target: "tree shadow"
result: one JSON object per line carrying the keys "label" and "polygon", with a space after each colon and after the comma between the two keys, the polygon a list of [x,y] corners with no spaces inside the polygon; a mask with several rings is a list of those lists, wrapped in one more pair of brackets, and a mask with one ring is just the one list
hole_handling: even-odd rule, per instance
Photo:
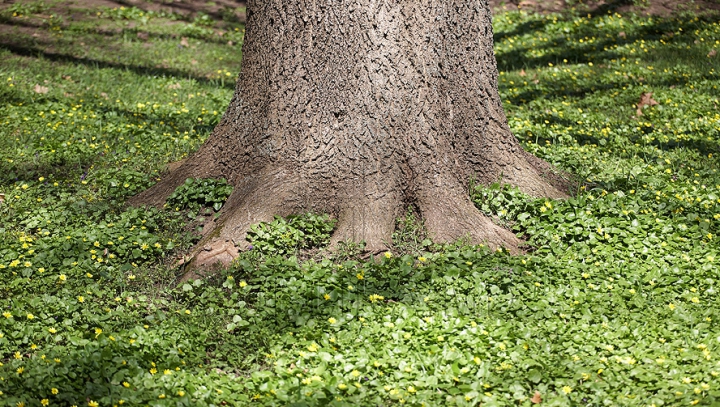
{"label": "tree shadow", "polygon": [[[693,39],[686,36],[676,36],[671,34],[681,28],[686,32],[690,32],[720,21],[720,15],[710,15],[697,18],[659,18],[651,20],[649,24],[640,25],[638,29],[630,33],[625,33],[619,29],[615,30],[615,38],[606,38],[595,43],[579,42],[587,37],[594,37],[598,33],[588,26],[570,35],[547,33],[545,29],[548,20],[544,18],[536,23],[530,22],[519,25],[527,31],[520,30],[496,35],[496,43],[515,35],[529,35],[533,37],[539,37],[543,35],[550,35],[554,40],[550,43],[533,48],[527,47],[517,48],[510,51],[495,52],[499,71],[512,71],[522,69],[534,69],[548,66],[549,63],[558,64],[565,60],[571,64],[601,63],[619,57],[618,53],[606,49],[612,46],[632,44],[640,40],[657,40],[662,39],[668,44],[681,45],[689,45]],[[542,51],[542,56],[530,57],[528,53],[533,50]]]}
{"label": "tree shadow", "polygon": [[[120,29],[112,30],[104,29],[96,27],[84,28],[84,32],[89,34],[110,37],[121,35],[127,33],[135,35],[142,34],[147,37],[142,42],[146,42],[153,39],[166,40],[173,40],[183,38],[181,37],[191,38],[220,45],[226,45],[228,40],[218,35],[204,35],[191,31],[180,34],[151,32],[143,29],[137,26],[127,26]],[[9,27],[19,27],[38,30],[48,28],[42,24],[26,20],[15,19],[11,19],[0,15],[0,23]]]}
{"label": "tree shadow", "polygon": [[[181,70],[172,68],[146,66],[115,62],[106,61],[97,59],[78,57],[68,54],[46,51],[34,46],[4,43],[0,43],[0,48],[3,48],[19,56],[35,58],[43,58],[50,61],[78,65],[82,65],[96,69],[101,68],[107,68],[130,71],[138,75],[149,76],[167,76],[185,79],[192,79],[202,84],[210,84],[214,86],[218,85],[216,81]],[[235,82],[228,82],[224,84],[225,89],[235,89]]]}

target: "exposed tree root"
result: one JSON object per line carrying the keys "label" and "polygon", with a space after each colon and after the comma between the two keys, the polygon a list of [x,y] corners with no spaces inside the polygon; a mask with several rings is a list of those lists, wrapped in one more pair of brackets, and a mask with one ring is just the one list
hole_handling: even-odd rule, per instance
{"label": "exposed tree root", "polygon": [[491,219],[482,214],[474,205],[467,194],[459,187],[447,187],[442,189],[437,186],[427,187],[420,192],[418,205],[426,227],[432,240],[439,243],[451,242],[463,238],[469,238],[473,244],[485,244],[494,249],[503,247],[514,253],[519,253],[520,240],[513,233],[494,224]]}

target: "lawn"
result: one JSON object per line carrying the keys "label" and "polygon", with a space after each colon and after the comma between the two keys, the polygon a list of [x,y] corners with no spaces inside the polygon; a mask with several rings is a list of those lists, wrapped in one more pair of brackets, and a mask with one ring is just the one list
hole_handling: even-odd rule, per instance
{"label": "lawn", "polygon": [[214,216],[232,189],[222,180],[188,180],[162,208],[127,208],[126,199],[153,184],[168,165],[196,150],[213,128],[229,103],[240,66],[243,26],[231,18],[144,11],[134,7],[72,9],[52,3],[20,2],[0,8],[0,365],[0,406],[202,406],[225,405],[434,406],[587,405],[668,406],[720,404],[720,302],[719,298],[720,152],[720,16],[683,14],[667,17],[569,12],[541,15],[517,11],[496,15],[494,23],[501,92],[511,127],[526,149],[585,180],[574,197],[564,200],[535,199],[505,185],[469,186],[476,206],[527,240],[526,253],[518,255],[460,243],[433,245],[412,210],[399,220],[391,250],[374,259],[359,258],[360,244],[349,242],[332,252],[325,249],[334,222],[327,216],[308,214],[256,226],[249,237],[253,246],[232,267],[206,279],[177,283],[184,270],[173,267],[195,242],[201,219]]}

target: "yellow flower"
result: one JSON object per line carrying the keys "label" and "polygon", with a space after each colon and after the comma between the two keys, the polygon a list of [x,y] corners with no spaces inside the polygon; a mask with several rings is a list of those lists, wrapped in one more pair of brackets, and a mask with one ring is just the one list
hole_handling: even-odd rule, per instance
{"label": "yellow flower", "polygon": [[357,275],[356,273],[356,276],[358,280],[362,280],[364,279],[364,275],[362,273],[358,273]]}
{"label": "yellow flower", "polygon": [[5,313],[4,311],[2,315],[6,318],[8,319],[13,317],[11,313],[6,311]]}
{"label": "yellow flower", "polygon": [[151,368],[149,372],[153,375],[157,373],[157,369],[154,367],[152,368]]}
{"label": "yellow flower", "polygon": [[331,318],[328,319],[328,321],[330,324],[334,324],[338,321],[336,319],[331,317]]}
{"label": "yellow flower", "polygon": [[78,302],[83,303],[84,301],[84,297],[82,296],[78,296],[77,298]]}
{"label": "yellow flower", "polygon": [[418,260],[421,262],[425,262],[426,260],[426,258],[421,256],[420,258],[419,256]]}
{"label": "yellow flower", "polygon": [[347,385],[343,384],[345,383],[340,383],[338,386],[338,387],[340,390],[344,390],[347,389]]}
{"label": "yellow flower", "polygon": [[89,401],[88,402],[88,406],[91,407],[99,407],[99,403],[95,401],[91,400]]}
{"label": "yellow flower", "polygon": [[391,259],[392,255],[390,252],[386,252],[385,251],[384,256],[389,259],[390,257]]}
{"label": "yellow flower", "polygon": [[56,388],[52,388],[51,391],[52,394],[57,395],[59,392],[60,391]]}
{"label": "yellow flower", "polygon": [[240,287],[243,288],[247,286],[247,283],[245,281],[241,281],[239,284]]}
{"label": "yellow flower", "polygon": [[563,387],[562,390],[565,394],[569,394],[573,390],[569,385],[568,387],[567,385]]}
{"label": "yellow flower", "polygon": [[185,392],[181,390],[177,392],[178,396],[183,397],[185,394]]}
{"label": "yellow flower", "polygon": [[63,282],[66,281],[67,278],[65,274],[62,274],[59,276],[59,280]]}
{"label": "yellow flower", "polygon": [[24,371],[24,367],[19,367],[16,371],[18,375],[22,374]]}
{"label": "yellow flower", "polygon": [[33,314],[29,313],[28,313],[26,317],[27,317],[27,319],[31,320],[35,318]]}
{"label": "yellow flower", "polygon": [[165,369],[163,373],[166,375],[169,375],[173,372],[169,369]]}
{"label": "yellow flower", "polygon": [[122,384],[125,388],[129,388],[130,387],[130,383],[129,383],[125,381],[125,382],[122,383]]}
{"label": "yellow flower", "polygon": [[691,302],[695,303],[699,303],[700,302],[698,297],[692,297]]}
{"label": "yellow flower", "polygon": [[329,300],[330,299],[330,295],[326,293],[326,295],[325,293],[323,297],[325,300]]}
{"label": "yellow flower", "polygon": [[164,399],[166,397],[165,394],[161,394],[157,397],[160,399]]}
{"label": "yellow flower", "polygon": [[671,303],[667,306],[671,309],[669,310],[673,310],[677,307],[673,304]]}
{"label": "yellow flower", "polygon": [[49,404],[49,400],[47,399],[42,399],[41,401],[41,405],[46,406]]}
{"label": "yellow flower", "polygon": [[97,338],[101,333],[102,335],[103,330],[100,328],[95,328],[94,330],[96,337]]}
{"label": "yellow flower", "polygon": [[410,393],[415,393],[417,391],[413,386],[409,386],[407,390]]}

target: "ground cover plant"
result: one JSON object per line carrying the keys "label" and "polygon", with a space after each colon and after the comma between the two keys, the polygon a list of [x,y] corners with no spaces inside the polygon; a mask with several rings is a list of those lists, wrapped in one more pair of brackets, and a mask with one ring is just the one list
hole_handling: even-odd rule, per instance
{"label": "ground cover plant", "polygon": [[323,251],[334,222],[318,213],[257,225],[249,236],[254,249],[242,254],[235,266],[206,279],[176,283],[183,270],[174,267],[195,241],[194,231],[215,214],[231,191],[223,180],[188,180],[161,209],[126,207],[125,199],[154,183],[165,167],[197,148],[216,123],[231,96],[239,64],[242,27],[210,19],[146,12],[137,8],[75,9],[72,20],[51,2],[5,6],[0,13],[4,27],[0,55],[0,406],[238,405],[590,405],[716,405],[720,400],[718,265],[720,98],[720,19],[710,16],[641,17],[610,12],[599,15],[505,13],[495,17],[496,53],[501,73],[501,91],[511,126],[527,150],[585,179],[575,197],[565,200],[534,199],[503,185],[469,186],[477,207],[527,240],[526,254],[515,256],[461,243],[434,246],[411,209],[398,223],[392,250],[370,260],[357,259],[358,245],[349,243],[334,252]]}

